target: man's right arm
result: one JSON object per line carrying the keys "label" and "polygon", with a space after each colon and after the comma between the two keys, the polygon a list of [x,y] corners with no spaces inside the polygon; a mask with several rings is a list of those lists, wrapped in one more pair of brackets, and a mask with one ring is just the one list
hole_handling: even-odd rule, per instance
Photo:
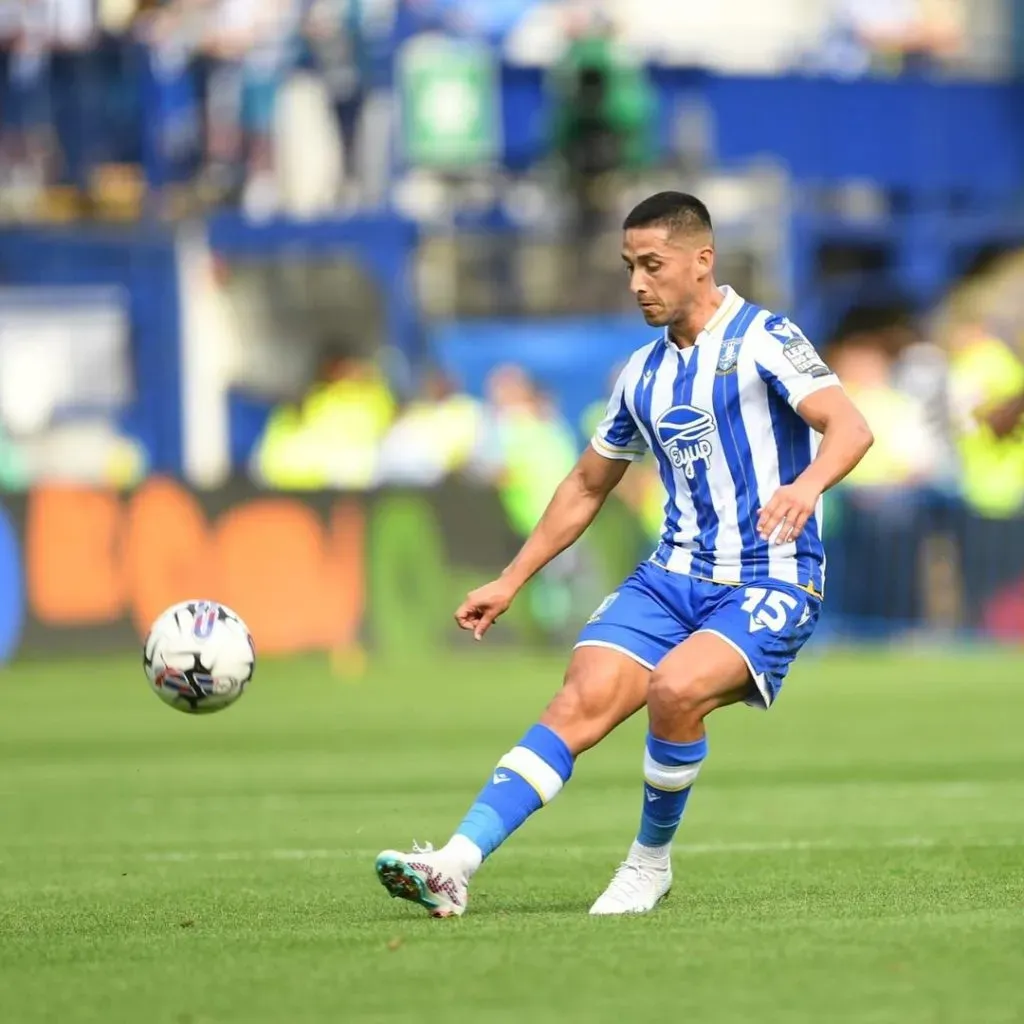
{"label": "man's right arm", "polygon": [[622,478],[629,464],[629,460],[604,457],[588,446],[573,469],[556,490],[544,513],[520,551],[498,579],[470,593],[454,615],[461,628],[472,631],[478,641],[494,621],[507,609],[518,592],[532,576],[578,539],[592,522],[608,496]]}
{"label": "man's right arm", "polygon": [[537,526],[503,574],[518,590],[538,571],[577,540],[592,522],[609,495],[622,478],[629,462],[605,458],[588,447],[570,473],[557,489]]}

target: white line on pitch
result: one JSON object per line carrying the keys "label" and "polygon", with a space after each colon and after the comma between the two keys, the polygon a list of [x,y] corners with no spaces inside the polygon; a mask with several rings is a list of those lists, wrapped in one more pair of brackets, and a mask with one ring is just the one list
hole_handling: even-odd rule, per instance
{"label": "white line on pitch", "polygon": [[[378,850],[365,848],[283,848],[264,850],[240,850],[210,849],[146,851],[129,849],[119,853],[78,851],[65,853],[56,851],[40,855],[38,851],[25,851],[25,857],[35,862],[71,860],[76,863],[125,864],[139,860],[149,863],[316,861],[374,858]],[[678,844],[673,851],[676,856],[702,856],[767,853],[796,853],[806,851],[867,851],[876,850],[1018,848],[1024,847],[1024,837],[1004,837],[995,839],[943,838],[911,836],[877,841],[848,841],[824,839],[743,841]],[[554,846],[546,848],[520,845],[513,851],[515,857],[564,856],[579,858],[605,855],[613,851],[607,843],[593,846]],[[8,855],[0,859],[0,865],[11,866],[21,858]]]}
{"label": "white line on pitch", "polygon": [[[1024,847],[1024,839],[1010,837],[992,840],[957,840],[912,836],[877,842],[847,842],[831,840],[796,840],[728,842],[678,845],[674,850],[675,855],[702,855],[844,850],[962,848]],[[289,861],[345,859],[374,855],[373,851],[348,849],[277,849],[264,851],[215,851],[208,853],[189,851],[170,851],[145,854],[143,859],[154,862],[177,862],[202,860],[227,861]],[[518,847],[515,856],[543,856],[548,858],[559,853],[578,856],[599,854],[604,847],[573,846],[548,848]]]}

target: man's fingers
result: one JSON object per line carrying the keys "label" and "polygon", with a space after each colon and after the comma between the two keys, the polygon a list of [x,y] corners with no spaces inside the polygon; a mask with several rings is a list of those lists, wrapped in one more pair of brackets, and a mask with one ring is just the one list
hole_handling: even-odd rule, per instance
{"label": "man's fingers", "polygon": [[793,513],[788,507],[779,517],[778,522],[769,535],[770,537],[774,537],[774,544],[777,546],[788,542],[791,533],[793,528]]}
{"label": "man's fingers", "polygon": [[493,623],[497,617],[498,613],[496,609],[491,608],[482,613],[478,621],[474,630],[474,639],[477,641],[481,640],[483,636]]}
{"label": "man's fingers", "polygon": [[786,513],[785,507],[775,506],[770,505],[765,511],[759,524],[759,533],[764,540],[769,540],[772,536],[776,529],[785,517]]}
{"label": "man's fingers", "polygon": [[757,527],[759,533],[766,537],[770,535],[772,527],[777,524],[781,517],[783,506],[783,500],[776,494],[760,512]]}
{"label": "man's fingers", "polygon": [[801,534],[810,516],[810,511],[791,506],[784,518],[784,527],[780,532],[776,541],[777,544],[789,543],[795,541]]}
{"label": "man's fingers", "polygon": [[787,505],[778,512],[770,526],[766,531],[766,539],[770,540],[774,538],[774,543],[779,544],[784,543],[786,534],[792,527],[795,517],[795,515],[791,507]]}
{"label": "man's fingers", "polygon": [[480,609],[474,604],[467,601],[462,604],[456,611],[454,616],[460,628],[468,630],[474,628],[474,625],[480,617]]}
{"label": "man's fingers", "polygon": [[806,524],[810,516],[810,511],[802,510],[796,513],[790,533],[791,533],[790,540],[795,540],[801,535]]}

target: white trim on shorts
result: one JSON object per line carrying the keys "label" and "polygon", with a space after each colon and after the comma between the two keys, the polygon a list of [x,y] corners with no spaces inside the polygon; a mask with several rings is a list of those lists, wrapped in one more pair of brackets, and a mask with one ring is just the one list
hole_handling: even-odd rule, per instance
{"label": "white trim on shorts", "polygon": [[585,640],[579,642],[575,645],[574,650],[585,647],[595,647],[608,649],[616,651],[626,656],[643,667],[650,671],[654,671],[655,666],[646,661],[630,650],[622,646],[610,642],[598,640]]}
{"label": "white trim on shorts", "polygon": [[765,710],[769,709],[773,703],[773,699],[765,681],[764,675],[756,672],[748,656],[734,641],[717,630],[704,628],[696,631],[693,635],[704,633],[718,637],[739,654],[745,663],[757,689],[761,697],[760,701],[745,700],[748,705]]}

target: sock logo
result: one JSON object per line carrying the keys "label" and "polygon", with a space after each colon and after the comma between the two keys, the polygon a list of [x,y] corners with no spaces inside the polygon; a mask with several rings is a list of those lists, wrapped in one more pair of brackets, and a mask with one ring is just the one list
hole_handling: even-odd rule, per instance
{"label": "sock logo", "polygon": [[648,803],[652,803],[660,799],[660,795],[649,788],[645,789],[645,796]]}
{"label": "sock logo", "polygon": [[495,785],[499,785],[511,781],[511,776],[504,773],[496,771],[493,775],[492,782]]}

